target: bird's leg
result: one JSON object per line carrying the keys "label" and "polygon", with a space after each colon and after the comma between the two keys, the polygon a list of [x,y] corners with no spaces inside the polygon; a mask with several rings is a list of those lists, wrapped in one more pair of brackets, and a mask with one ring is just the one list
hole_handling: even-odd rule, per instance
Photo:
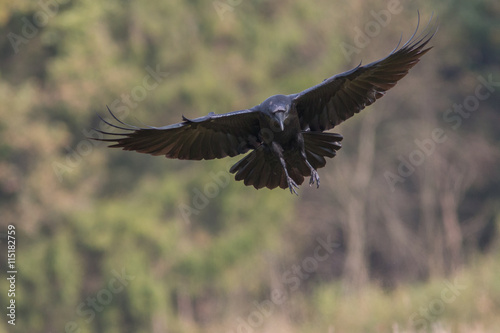
{"label": "bird's leg", "polygon": [[298,195],[298,194],[295,188],[299,189],[298,188],[298,185],[296,183],[289,175],[286,167],[286,163],[283,156],[282,151],[282,149],[277,143],[273,142],[272,144],[274,152],[278,155],[280,161],[286,176],[287,182],[289,188],[291,193],[294,194]]}
{"label": "bird's leg", "polygon": [[298,186],[295,182],[288,174],[285,161],[283,157],[281,156],[279,156],[279,158],[285,173],[289,189],[292,194],[294,193],[294,194],[298,195],[297,191],[294,189],[297,188],[298,190]]}
{"label": "bird's leg", "polygon": [[312,166],[309,162],[306,157],[305,150],[304,152],[303,150],[302,155],[304,158],[306,164],[310,170],[311,172],[311,177],[309,182],[310,186],[314,184],[314,183],[316,180],[317,188],[319,188],[320,182],[320,178],[318,173]]}

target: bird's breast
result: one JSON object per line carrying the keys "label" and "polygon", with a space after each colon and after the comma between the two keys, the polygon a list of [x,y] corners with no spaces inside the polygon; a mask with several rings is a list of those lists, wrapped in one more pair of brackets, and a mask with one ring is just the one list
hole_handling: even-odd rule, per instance
{"label": "bird's breast", "polygon": [[263,143],[268,144],[275,142],[280,144],[284,148],[291,144],[295,143],[300,135],[301,131],[299,120],[297,116],[293,114],[289,114],[284,123],[284,128],[283,130],[269,119],[262,119],[260,124],[261,128],[260,131],[259,136]]}

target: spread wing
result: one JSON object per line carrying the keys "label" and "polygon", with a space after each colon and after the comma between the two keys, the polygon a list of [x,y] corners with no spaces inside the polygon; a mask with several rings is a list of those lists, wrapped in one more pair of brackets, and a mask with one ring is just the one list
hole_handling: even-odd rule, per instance
{"label": "spread wing", "polygon": [[119,125],[111,123],[98,116],[107,124],[124,132],[118,133],[112,133],[95,129],[101,133],[117,137],[115,138],[97,140],[115,143],[109,147],[119,147],[125,149],[153,155],[164,155],[169,158],[195,160],[221,158],[228,156],[233,156],[244,153],[256,145],[259,129],[259,112],[252,109],[238,111],[222,114],[211,113],[206,116],[194,119],[183,118],[183,122],[161,127],[151,127],[141,128],[127,124],[118,119],[108,108],[108,110],[115,120],[119,122]]}
{"label": "spread wing", "polygon": [[383,96],[385,92],[396,85],[431,47],[425,48],[437,30],[430,22],[420,35],[416,36],[418,25],[412,37],[400,48],[396,47],[389,56],[364,66],[360,65],[349,71],[333,76],[319,84],[295,95],[294,101],[299,117],[302,129],[314,131],[324,131],[332,128],[354,115]]}

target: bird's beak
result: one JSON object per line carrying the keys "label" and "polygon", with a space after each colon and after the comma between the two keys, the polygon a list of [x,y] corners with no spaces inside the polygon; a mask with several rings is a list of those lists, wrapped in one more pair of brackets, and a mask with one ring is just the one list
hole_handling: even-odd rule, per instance
{"label": "bird's beak", "polygon": [[279,124],[281,131],[284,131],[285,112],[276,112],[275,114]]}

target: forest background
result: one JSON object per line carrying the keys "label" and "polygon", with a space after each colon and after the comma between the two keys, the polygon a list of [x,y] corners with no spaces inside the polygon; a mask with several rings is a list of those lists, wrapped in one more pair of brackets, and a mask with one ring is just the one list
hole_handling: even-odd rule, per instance
{"label": "forest background", "polygon": [[[234,0],[208,1],[120,1],[22,0],[0,2],[0,276],[1,332],[417,332],[494,332],[500,323],[500,247],[498,239],[500,216],[500,130],[500,3],[494,0],[396,1],[256,1]],[[257,190],[234,181],[227,169],[239,158],[199,162],[174,160],[111,149],[87,138],[98,136],[91,128],[100,126],[96,112],[106,117],[106,104],[125,122],[160,126],[181,121],[181,116],[194,117],[248,108],[277,93],[296,93],[334,74],[382,58],[415,31],[419,9],[422,29],[434,13],[440,29],[431,43],[434,47],[387,96],[334,130],[344,136],[343,148],[320,172],[321,188],[300,187],[299,198],[284,190]],[[14,296],[9,291],[8,232],[15,229]],[[11,300],[15,301],[15,327],[9,317]]]}

